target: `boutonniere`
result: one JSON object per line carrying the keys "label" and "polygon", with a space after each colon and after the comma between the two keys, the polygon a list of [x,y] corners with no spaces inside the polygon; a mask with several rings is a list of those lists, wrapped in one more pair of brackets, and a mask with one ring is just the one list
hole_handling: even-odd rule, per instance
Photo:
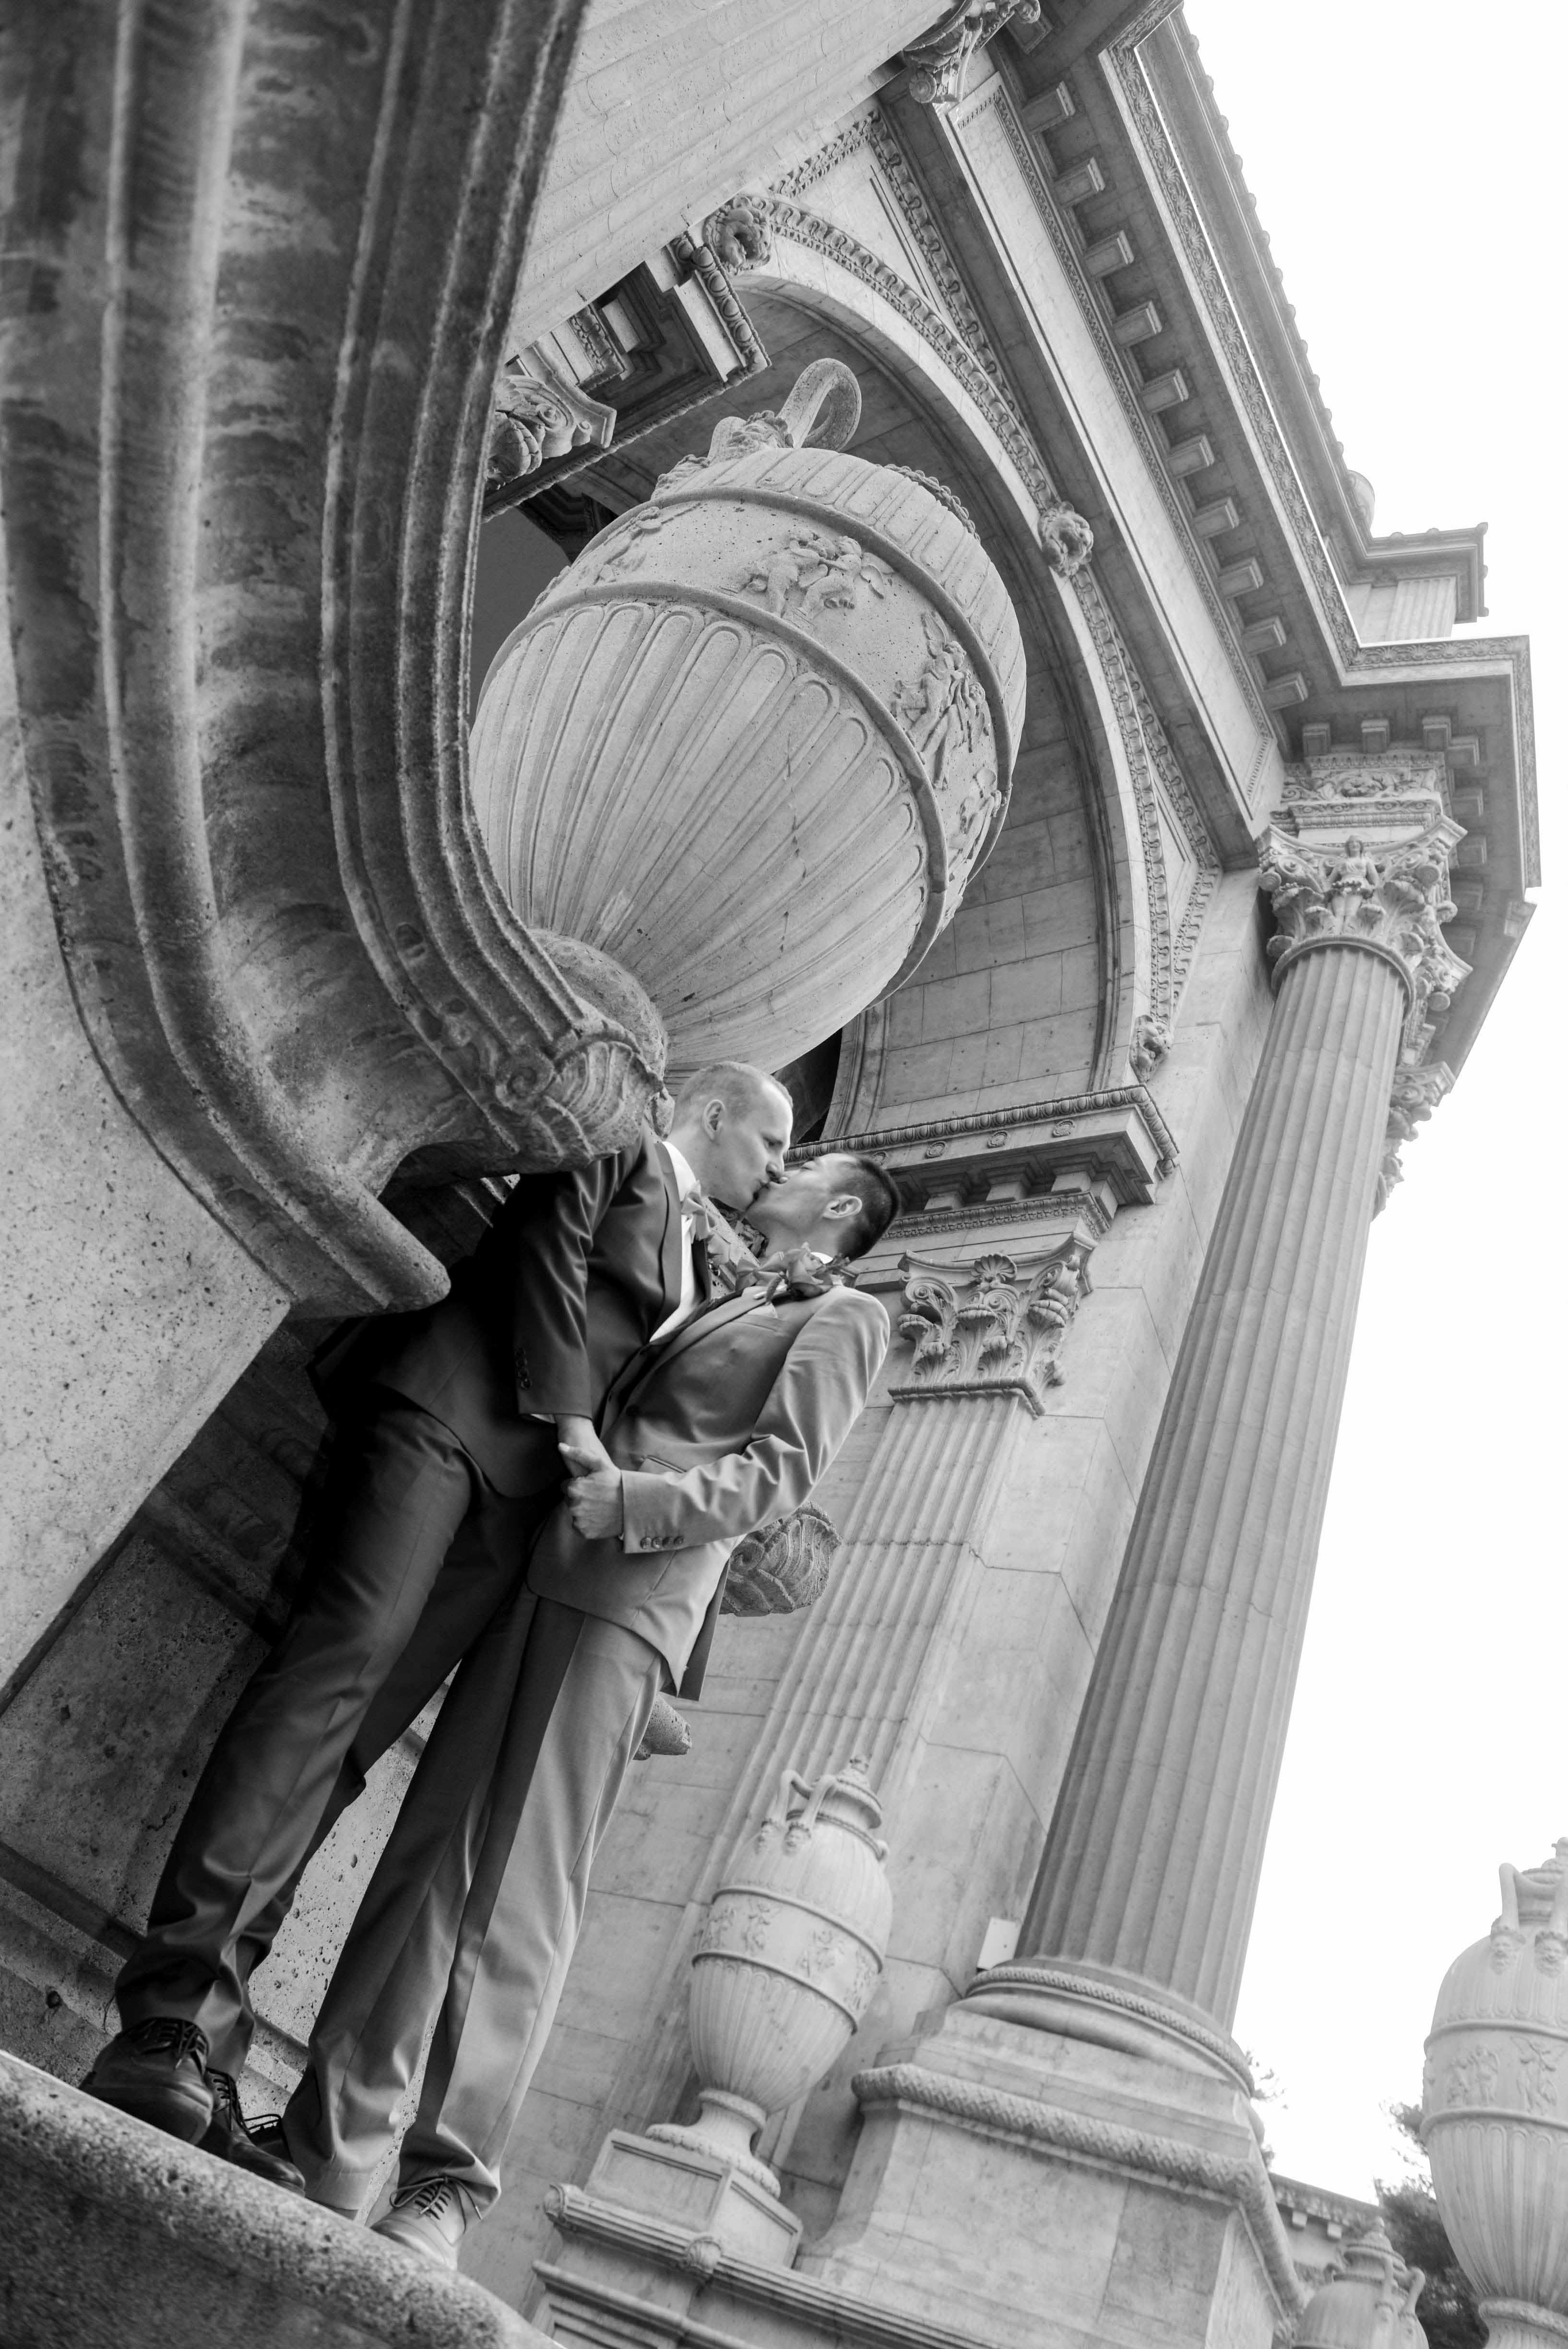
{"label": "boutonniere", "polygon": [[836,1286],[855,1286],[855,1275],[849,1259],[841,1255],[826,1259],[803,1246],[790,1251],[776,1251],[761,1258],[756,1267],[757,1276],[773,1283],[772,1297],[799,1299],[823,1295]]}

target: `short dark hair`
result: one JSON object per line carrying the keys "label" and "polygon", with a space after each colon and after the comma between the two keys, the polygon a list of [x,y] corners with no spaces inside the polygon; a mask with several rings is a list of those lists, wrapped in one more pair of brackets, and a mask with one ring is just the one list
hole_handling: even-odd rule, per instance
{"label": "short dark hair", "polygon": [[788,1098],[787,1089],[768,1071],[753,1064],[733,1060],[716,1060],[704,1063],[680,1085],[675,1096],[676,1115],[689,1108],[698,1109],[709,1101],[718,1097],[732,1114],[741,1115],[759,1099],[764,1088],[771,1087]]}
{"label": "short dark hair", "polygon": [[866,1254],[880,1238],[900,1212],[903,1203],[895,1178],[875,1160],[860,1154],[829,1151],[823,1155],[838,1160],[852,1171],[853,1183],[861,1195],[861,1209],[849,1226],[842,1253],[852,1259]]}

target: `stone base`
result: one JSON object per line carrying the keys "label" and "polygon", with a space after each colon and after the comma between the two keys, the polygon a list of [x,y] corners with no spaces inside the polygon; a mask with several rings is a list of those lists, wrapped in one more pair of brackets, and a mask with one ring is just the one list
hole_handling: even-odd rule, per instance
{"label": "stone base", "polygon": [[924,2322],[958,2325],[1026,2349],[1266,2349],[1304,2304],[1243,2093],[1213,2072],[999,2020],[959,2005],[857,2081],[865,2123],[835,2228],[800,2263],[825,2284]]}
{"label": "stone base", "polygon": [[800,2222],[777,2198],[718,2153],[612,2130],[597,2158],[585,2190],[597,2200],[665,2222],[716,2242],[725,2253],[763,2265],[787,2268],[792,2264],[802,2230]]}
{"label": "stone base", "polygon": [[0,2057],[0,2341],[14,2349],[536,2349],[542,2336],[512,2310],[467,2279],[449,2274],[320,2209],[122,2116],[6,2054]]}

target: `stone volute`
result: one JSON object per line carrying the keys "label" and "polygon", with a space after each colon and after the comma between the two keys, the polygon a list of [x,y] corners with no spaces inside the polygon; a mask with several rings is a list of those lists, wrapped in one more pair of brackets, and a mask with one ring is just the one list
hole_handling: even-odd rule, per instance
{"label": "stone volute", "polygon": [[774,1803],[755,1832],[747,1834],[712,1904],[693,1956],[690,2021],[693,2059],[701,2086],[701,2116],[693,2127],[655,2127],[649,2137],[719,2157],[776,2196],[778,2180],[751,2152],[753,2138],[769,2115],[785,2108],[831,2065],[859,2025],[881,1972],[891,1920],[891,1896],[885,1871],[887,1846],[877,1835],[882,1811],[857,1757],[812,1786],[792,1768],[784,1771]]}
{"label": "stone volute", "polygon": [[1459,2260],[1476,2288],[1491,2349],[1560,2349],[1568,2340],[1568,1837],[1540,1868],[1523,1871],[1502,1866],[1501,1910],[1488,1937],[1469,1948],[1451,1966],[1440,1988],[1427,2050],[1422,2128],[1440,2213]]}
{"label": "stone volute", "polygon": [[1381,2225],[1376,2223],[1345,2247],[1343,2270],[1315,2289],[1293,2337],[1293,2349],[1427,2349],[1427,2337],[1415,2312],[1426,2279],[1423,2271],[1408,2269],[1400,2261]]}
{"label": "stone volute", "polygon": [[618,518],[541,596],[491,667],[472,736],[472,782],[482,831],[511,906],[530,923],[608,953],[652,995],[669,1029],[673,1069],[731,1054],[780,1066],[908,978],[951,916],[1001,828],[1023,709],[1025,661],[1007,591],[961,508],[909,473],[846,454],[859,395],[847,368],[825,359],[805,372],[781,415],[722,421],[705,458],[689,457],[662,478],[649,502]]}

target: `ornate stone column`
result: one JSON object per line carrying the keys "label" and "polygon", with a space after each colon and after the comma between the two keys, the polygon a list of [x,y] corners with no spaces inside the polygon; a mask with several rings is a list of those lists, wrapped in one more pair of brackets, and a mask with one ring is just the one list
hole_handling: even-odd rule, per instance
{"label": "ornate stone column", "polygon": [[1053,2021],[1059,1995],[1127,2007],[1127,1991],[1153,1992],[1168,2011],[1153,2027],[1206,2047],[1233,2016],[1300,1649],[1347,1368],[1367,1233],[1378,1195],[1397,1066],[1466,971],[1443,944],[1449,852],[1459,831],[1439,815],[1414,839],[1383,850],[1353,832],[1333,844],[1270,833],[1262,874],[1275,906],[1276,1008],[1176,1370],[1021,1947],[1046,1962],[1015,1967],[986,1995],[992,2013],[1044,1994]]}
{"label": "ornate stone column", "polygon": [[[1337,760],[1294,771],[1292,800],[1262,846],[1262,879],[1273,900],[1276,1007],[1181,1346],[1016,1962],[992,1970],[924,2035],[856,2082],[867,2124],[822,2271],[843,2283],[897,2268],[910,2235],[940,2231],[1002,2339],[1025,2337],[1007,2311],[1054,2312],[1036,2340],[1121,2344],[1158,2317],[1161,2340],[1266,2345],[1303,2303],[1251,2122],[1247,2066],[1229,2036],[1299,1653],[1347,1364],[1368,1226],[1378,1195],[1397,1071],[1419,1068],[1463,967],[1444,945],[1449,851],[1460,834],[1444,812],[1438,772]],[[980,2205],[1007,2192],[1029,2199],[1031,2240],[1003,2244]],[[1443,1087],[1405,1082],[1405,1112]]]}

